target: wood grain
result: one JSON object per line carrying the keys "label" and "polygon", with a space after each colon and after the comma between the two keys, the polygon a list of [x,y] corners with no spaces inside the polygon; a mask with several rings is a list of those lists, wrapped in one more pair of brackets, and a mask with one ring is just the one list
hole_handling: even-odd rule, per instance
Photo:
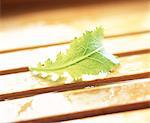
{"label": "wood grain", "polygon": [[[15,52],[12,50],[5,52],[3,49],[0,53],[0,62],[1,60],[0,67],[0,72],[1,76],[3,74],[9,73],[9,70],[12,69],[10,73],[14,71],[19,71],[25,72],[27,69],[28,68],[24,68],[26,66],[30,66],[35,64],[40,61],[44,60],[50,57],[51,58],[52,56],[52,58],[60,51],[64,51],[68,46],[68,44],[63,45],[62,43],[61,45],[57,46],[47,46],[42,47],[42,45],[39,46],[43,48],[37,48],[33,49],[33,47],[30,49],[23,51],[19,51]],[[127,36],[123,37],[113,38],[106,38],[103,42],[105,49],[110,52],[116,55],[121,56],[126,56],[138,54],[146,53],[150,52],[149,46],[150,48],[150,41],[149,43],[150,38],[150,36],[149,38],[150,33],[146,33],[148,34],[143,34]],[[23,68],[21,69],[21,67],[23,67]],[[20,69],[18,69],[19,67]],[[9,52],[11,53],[8,53]],[[16,67],[16,70],[15,69]]]}
{"label": "wood grain", "polygon": [[[132,82],[129,81],[124,83],[122,82],[115,84],[83,89],[72,91],[56,93],[50,93],[38,95],[26,98],[12,100],[8,101],[4,101],[0,102],[0,109],[1,107],[0,114],[1,114],[0,121],[3,122],[7,120],[7,122],[17,120],[24,120],[36,118],[42,118],[46,119],[50,121],[50,119],[55,119],[56,121],[72,119],[77,118],[82,118],[84,117],[97,115],[116,112],[125,111],[144,108],[149,107],[150,93],[149,89],[150,83],[149,79],[140,79],[138,80],[132,80]],[[28,102],[31,102],[30,106],[29,104],[24,110],[20,109],[23,108]],[[131,106],[128,106],[131,103],[136,103]],[[126,105],[126,106],[120,106],[119,108],[119,105]],[[19,115],[17,113],[21,111],[22,111]],[[9,118],[4,118],[7,116]],[[9,109],[13,109],[14,110],[9,110]],[[113,108],[110,106],[114,106]],[[140,104],[137,103],[139,102]],[[123,110],[118,110],[121,109]]]}
{"label": "wood grain", "polygon": [[145,109],[141,110],[131,111],[119,113],[106,115],[100,116],[91,117],[80,119],[73,120],[61,122],[64,123],[81,123],[79,122],[86,123],[92,123],[90,122],[99,123],[110,123],[111,120],[111,123],[117,123],[115,122],[124,123],[132,123],[134,122],[139,123],[143,122],[141,123],[149,123],[150,119],[149,115],[150,113],[150,107],[149,109]]}
{"label": "wood grain", "polygon": [[[7,49],[8,47],[7,42],[2,42],[0,53],[1,54],[6,53],[10,53],[18,51],[29,50],[40,48],[46,48],[50,46],[54,46],[67,44],[71,43],[71,39],[70,41],[65,41],[65,40],[69,40],[67,39],[63,39],[64,41],[59,41],[61,39],[55,40],[57,39],[52,39],[52,42],[50,43],[47,42],[46,44],[41,43],[44,41],[38,41],[26,44],[23,44],[27,42],[25,42],[21,44],[19,43],[17,44],[18,41],[13,42],[15,43],[15,45],[13,44],[15,47],[12,47],[12,46],[8,49]],[[112,35],[103,37],[107,40],[108,39],[113,40],[114,37],[115,39],[115,40],[119,38],[117,37],[120,37],[124,40],[125,39],[129,40],[134,37],[138,38],[135,40],[138,40],[137,43],[142,37],[143,39],[141,40],[146,40],[145,42],[147,41],[149,37],[147,35],[150,34],[150,30],[144,30],[146,31],[139,32],[135,32],[120,34]],[[5,41],[5,37],[4,40],[2,35],[2,39],[0,39]],[[142,35],[143,34],[144,34],[146,35]],[[140,39],[138,39],[139,37]],[[6,36],[7,38],[7,35]],[[130,39],[127,39],[128,38]],[[19,46],[16,46],[17,45]]]}
{"label": "wood grain", "polygon": [[[0,87],[1,92],[0,93],[3,95],[0,95],[1,100],[8,99],[18,98],[35,95],[37,94],[49,92],[54,91],[64,91],[72,89],[82,88],[87,86],[100,85],[105,83],[105,84],[109,83],[122,81],[135,79],[144,78],[150,78],[149,68],[149,54],[142,54],[144,55],[139,55],[124,57],[120,58],[121,66],[112,73],[107,76],[108,77],[97,76],[97,78],[93,77],[91,81],[92,82],[87,82],[88,79],[84,80],[86,82],[66,83],[65,81],[55,82],[46,81],[38,79],[32,76],[33,75],[29,72],[13,74],[8,75],[0,76]],[[18,92],[16,93],[10,93],[12,92]]]}
{"label": "wood grain", "polygon": [[130,104],[126,104],[122,105],[112,106],[98,109],[85,111],[80,112],[70,113],[62,115],[55,116],[51,117],[48,117],[33,119],[25,121],[20,121],[17,123],[29,123],[27,122],[33,123],[54,122],[58,122],[63,121],[76,119],[88,117],[92,116],[103,115],[115,113],[125,112],[128,111],[132,111],[142,109],[146,109],[150,108],[150,101],[145,101],[147,102],[142,101],[144,102],[138,102]]}
{"label": "wood grain", "polygon": [[150,72],[145,72],[143,73],[128,75],[121,76],[108,78],[102,79],[98,79],[91,81],[84,81],[76,83],[66,84],[58,85],[47,87],[43,87],[42,85],[37,87],[36,88],[36,89],[30,85],[31,86],[31,90],[30,88],[26,89],[23,90],[25,91],[18,91],[18,88],[16,92],[10,91],[8,93],[0,94],[0,101],[16,99],[21,98],[33,96],[39,94],[41,94],[51,92],[60,92],[72,90],[79,89],[91,86],[97,86],[110,84],[115,83],[117,83],[121,81],[133,80],[139,79],[146,78],[150,77]]}
{"label": "wood grain", "polygon": [[[17,6],[16,10],[22,10],[24,11],[16,11],[16,13],[10,11],[16,3],[15,3],[7,9],[8,14],[3,12],[0,21],[0,90],[0,122],[10,122],[14,121],[23,122],[46,122],[71,120],[78,123],[77,119],[90,117],[91,118],[81,120],[81,122],[93,121],[93,118],[103,121],[100,115],[115,113],[117,114],[102,116],[112,122],[111,116],[115,118],[124,115],[126,111],[135,110],[136,118],[144,118],[136,120],[132,119],[131,115],[127,115],[127,122],[125,118],[120,119],[127,123],[129,120],[148,123],[150,120],[140,109],[149,110],[150,106],[150,56],[149,52],[150,42],[149,44],[150,36],[150,1],[146,0],[143,1],[119,1],[115,3],[111,2],[104,4],[100,2],[76,5],[72,6],[66,6],[62,7],[58,6],[49,9],[48,4],[43,9],[44,1],[42,4],[36,3],[41,6],[36,11],[32,8],[28,9],[22,9],[26,6]],[[59,83],[44,82],[40,79],[36,79],[28,72],[28,68],[26,67],[38,61],[54,56],[48,54],[52,54],[62,47],[66,48],[73,38],[73,37],[81,35],[86,30],[90,30],[102,24],[105,30],[105,38],[104,45],[111,53],[116,54],[120,57],[121,64],[119,68],[106,77],[93,78],[92,80],[84,80],[83,82],[73,83],[57,82]],[[137,115],[137,111],[143,114],[141,115]],[[26,5],[32,7],[33,4]],[[14,2],[19,0],[10,0]],[[5,5],[1,7],[4,9]]]}
{"label": "wood grain", "polygon": [[[4,70],[0,70],[0,75],[4,75],[18,73],[25,72],[29,71],[29,70],[28,66],[24,66],[26,67],[15,68],[11,68]],[[132,51],[119,53],[113,54],[119,57],[121,57],[133,55],[145,54],[150,53],[150,50],[149,49],[146,49],[142,50]],[[12,65],[11,67],[13,67]]]}

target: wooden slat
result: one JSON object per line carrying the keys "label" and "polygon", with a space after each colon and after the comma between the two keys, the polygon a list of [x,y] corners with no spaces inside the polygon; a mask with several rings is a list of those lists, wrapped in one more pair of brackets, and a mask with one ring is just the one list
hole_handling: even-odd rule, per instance
{"label": "wooden slat", "polygon": [[37,123],[46,122],[56,122],[70,120],[81,118],[90,117],[90,116],[103,115],[121,112],[131,111],[135,110],[144,109],[148,109],[150,106],[149,107],[150,101],[145,101],[143,102],[139,102],[135,103],[127,104],[120,105],[107,107],[93,110],[86,111],[80,112],[72,113],[61,115],[54,116],[50,117],[46,117],[42,118],[33,119],[25,121],[20,121],[16,123],[26,123],[30,122],[35,123],[39,122]]}
{"label": "wooden slat", "polygon": [[[2,18],[0,23],[2,23],[0,30],[1,32],[0,41],[1,45],[0,47],[1,51],[4,50],[20,48],[25,48],[37,45],[42,45],[65,41],[67,41],[80,34],[87,29],[90,29],[96,26],[102,25],[104,27],[106,36],[114,35],[118,35],[126,33],[149,31],[150,29],[149,20],[150,22],[150,16],[149,1],[144,2],[140,1],[136,2],[121,2],[105,4],[99,4],[93,5],[64,8],[53,10],[49,10],[38,12],[34,12],[18,16]],[[121,19],[125,17],[127,19]]]}
{"label": "wooden slat", "polygon": [[98,116],[92,117],[81,119],[74,120],[62,122],[63,123],[82,123],[80,122],[85,123],[93,123],[91,122],[98,123],[110,123],[111,120],[111,123],[117,123],[115,122],[124,123],[134,123],[132,122],[139,123],[149,123],[150,121],[150,107],[149,109],[145,109],[141,110],[133,111],[124,112],[115,114],[106,115],[102,116]]}
{"label": "wooden slat", "polygon": [[[101,86],[93,88],[89,88],[73,91],[57,93],[50,93],[39,95],[33,97],[13,100],[9,101],[4,101],[0,102],[0,112],[1,116],[0,118],[0,122],[8,122],[16,120],[24,120],[36,118],[40,118],[45,117],[45,121],[49,121],[53,120],[55,121],[72,119],[98,115],[111,113],[123,111],[127,111],[137,109],[148,108],[150,103],[150,89],[149,91],[150,85],[150,79],[144,79],[142,80],[132,80],[132,82],[129,81],[125,83],[121,83],[110,85]],[[134,104],[129,104],[132,103]],[[38,120],[41,121],[43,120]]]}
{"label": "wooden slat", "polygon": [[[60,36],[55,36],[59,39],[52,39],[53,41],[50,43],[48,42],[44,44],[42,42],[44,41],[40,42],[36,41],[37,42],[31,42],[33,43],[32,46],[30,42],[29,44],[31,45],[27,46],[24,46],[23,42],[25,41],[22,42],[23,47],[12,48],[6,49],[4,48],[9,46],[6,44],[8,43],[4,42],[2,43],[1,47],[0,54],[5,53],[14,52],[18,51],[27,50],[39,48],[43,48],[51,46],[54,46],[67,44],[71,42],[71,39],[70,41],[66,41],[66,39],[69,40],[70,38],[69,39],[67,38],[71,35],[69,32],[69,35],[66,31],[67,36],[66,37],[64,33],[63,36],[65,36],[65,38],[64,39],[60,38],[62,39],[60,40],[64,40],[60,42],[59,40]],[[104,37],[107,39],[120,37],[129,36],[135,36],[143,34],[147,34],[148,33],[149,35],[150,31],[150,30],[144,30],[146,31],[137,32],[133,32],[129,33],[119,34],[107,36]],[[17,40],[16,43],[19,47],[20,45],[20,43],[17,43]],[[61,34],[62,35],[62,32],[60,32]],[[13,32],[12,35],[14,35]],[[50,41],[51,38],[49,38]],[[73,40],[73,35],[72,38]],[[2,39],[3,41],[3,36]],[[38,44],[35,44],[36,43]]]}
{"label": "wooden slat", "polygon": [[128,104],[113,106],[102,108],[97,109],[93,110],[84,111],[80,112],[71,113],[60,115],[49,117],[40,118],[28,120],[26,121],[20,121],[16,123],[26,123],[30,122],[35,123],[39,123],[54,122],[58,122],[67,120],[71,120],[75,119],[88,117],[90,116],[103,115],[121,112],[131,111],[141,109],[145,109],[149,108],[150,101],[144,101],[146,102],[141,102]]}
{"label": "wooden slat", "polygon": [[[3,21],[3,25],[0,25],[4,28],[3,29],[20,26],[25,26],[28,24],[32,24],[38,22],[49,23],[49,24],[53,23],[58,24],[62,23],[72,25],[81,29],[83,27],[92,25],[89,23],[91,22],[99,24],[106,26],[107,28],[108,29],[108,27],[117,27],[115,28],[109,28],[110,30],[107,30],[112,33],[121,32],[126,29],[127,31],[125,32],[134,32],[129,30],[136,30],[135,31],[144,29],[145,28],[149,29],[149,8],[149,1],[143,1],[145,2],[140,1],[134,2],[130,2],[126,1],[128,2],[120,2],[114,3],[100,4],[84,6],[80,6],[67,8],[63,8],[38,12],[34,12],[18,16],[4,18],[3,17],[1,21]],[[121,19],[123,18],[121,17],[125,18],[127,19]],[[130,28],[128,27],[133,26]],[[98,22],[99,19],[99,23]]]}
{"label": "wooden slat", "polygon": [[[10,69],[23,67],[26,66],[30,66],[33,64],[35,64],[40,61],[48,58],[49,57],[54,57],[61,49],[61,51],[65,50],[68,46],[68,44],[64,45],[56,46],[49,46],[42,48],[34,49],[34,50],[32,49],[24,51],[14,52],[10,53],[0,54],[0,62],[1,60],[0,67],[0,75],[7,73],[9,72],[7,71],[2,71],[5,70]],[[104,41],[104,45],[107,51],[108,51],[119,56],[133,55],[136,54],[145,53],[150,52],[149,48],[150,46],[150,41],[149,43],[150,38],[150,36],[149,38],[150,33],[146,33],[148,34],[143,34],[131,36],[122,37],[105,39]],[[22,71],[24,70],[24,73],[27,69],[26,67],[25,69],[19,70]]]}
{"label": "wooden slat", "polygon": [[[72,90],[79,89],[92,86],[106,85],[108,84],[117,83],[121,81],[125,81],[126,82],[128,80],[139,79],[146,78],[150,77],[150,72],[146,72],[144,73],[135,74],[116,77],[107,78],[103,79],[99,79],[91,81],[84,81],[76,83],[66,84],[54,83],[57,84],[52,86],[53,83],[49,83],[50,87],[45,85],[45,86],[41,84],[41,85],[38,86],[37,84],[36,88],[31,82],[28,88],[23,87],[23,89],[19,91],[18,87],[16,90],[18,91],[11,92],[13,91],[11,90],[7,93],[6,94],[4,93],[0,94],[0,101],[16,99],[20,98],[33,96],[39,94],[51,92],[62,92]],[[10,88],[9,86],[6,88]]]}
{"label": "wooden slat", "polygon": [[[86,82],[71,83],[64,86],[61,86],[66,83],[62,81],[60,82],[51,82],[40,80],[36,78],[32,77],[31,73],[29,72],[13,74],[8,75],[0,76],[0,92],[1,94],[15,92],[19,91],[23,91],[24,92],[16,93],[15,93],[11,95],[0,95],[1,100],[6,99],[17,98],[21,96],[29,96],[37,94],[42,93],[53,91],[59,91],[73,89],[73,87],[76,88],[82,88],[86,86],[94,85],[98,85],[102,83],[108,83],[122,81],[141,78],[146,78],[150,77],[150,72],[149,74],[150,69],[149,65],[150,58],[150,54],[145,54],[141,55],[137,55],[125,57],[123,57],[119,59],[121,63],[120,67],[117,69],[112,73],[105,78],[107,79],[101,79],[104,77],[98,76],[96,81],[94,77],[92,82]],[[42,88],[44,88],[42,87],[47,87],[43,89],[31,90],[29,89]],[[22,90],[29,90],[31,91],[25,91],[25,92]]]}
{"label": "wooden slat", "polygon": [[[150,53],[150,45],[149,41],[150,29],[150,6],[149,8],[150,1],[139,1],[137,2],[121,2],[105,4],[97,4],[82,6],[49,10],[34,12],[13,17],[5,17],[0,20],[1,25],[0,26],[0,76],[0,89],[0,122],[10,122],[14,121],[31,122],[40,122],[63,121],[100,115],[123,112],[126,111],[150,108]],[[84,30],[93,28],[100,25],[104,25],[106,41],[104,41],[104,46],[111,52],[120,56],[121,66],[111,74],[104,78],[94,78],[90,81],[85,81],[77,83],[69,83],[61,82],[57,83],[47,82],[35,78],[28,72],[28,68],[26,66],[49,57],[54,57],[54,54],[49,56],[53,52],[58,52],[59,47],[63,47],[62,50],[66,48],[71,39],[75,36],[79,36]],[[67,44],[63,46],[56,46],[52,47],[52,51],[50,46],[56,45],[60,45]],[[56,91],[60,93],[48,93]],[[90,86],[98,86],[93,88]],[[88,121],[93,121],[92,119]]]}

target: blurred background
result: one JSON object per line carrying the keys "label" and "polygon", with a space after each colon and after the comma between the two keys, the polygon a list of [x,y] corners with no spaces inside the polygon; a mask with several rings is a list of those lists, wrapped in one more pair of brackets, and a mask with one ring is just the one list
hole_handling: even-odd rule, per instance
{"label": "blurred background", "polygon": [[[150,96],[149,85],[149,79],[147,74],[149,71],[149,63],[150,58],[148,52],[150,45],[150,0],[73,0],[0,0],[0,97],[6,97],[1,99],[7,100],[7,98],[12,98],[16,102],[2,101],[0,104],[1,121],[19,118],[26,118],[58,114],[61,112],[65,112],[71,109],[71,111],[80,111],[87,109],[99,108],[104,106],[108,106],[122,104],[127,104],[131,102],[148,100]],[[119,58],[121,64],[118,70],[115,71],[107,77],[111,77],[126,78],[123,80],[133,80],[126,84],[126,82],[119,82],[119,84],[114,85],[99,86],[97,89],[88,87],[87,89],[94,89],[90,90],[81,89],[81,92],[65,92],[38,96],[39,92],[35,90],[31,91],[32,89],[53,86],[59,83],[39,82],[37,79],[33,78],[30,72],[28,72],[28,66],[35,65],[35,63],[51,57],[54,58],[57,52],[60,50],[66,49],[68,45],[62,45],[72,41],[75,36],[79,36],[86,30],[91,30],[98,26],[103,26],[105,38],[103,43],[106,50],[114,54],[120,53],[129,54]],[[134,115],[127,114],[118,115],[118,114],[110,116],[109,121],[118,121],[118,117],[124,122],[135,122],[143,123],[145,118],[145,123],[149,123],[149,109],[144,113],[139,111],[138,116],[136,111]],[[23,90],[27,91],[30,97],[31,93],[31,101],[29,97],[19,101],[14,99],[14,97],[20,98],[20,96],[17,97],[17,93],[21,94],[21,96],[25,96]],[[104,116],[104,122],[106,120],[108,115]],[[32,96],[34,92],[37,96]],[[77,87],[81,86],[78,82]],[[8,93],[14,93],[14,96],[12,95]],[[59,46],[53,46],[55,45],[61,45]],[[138,81],[137,78],[141,78]],[[111,79],[115,82],[116,80]]]}
{"label": "blurred background", "polygon": [[[128,2],[130,4],[132,2],[138,2],[142,0],[117,0],[113,1],[115,0],[1,0],[2,14],[4,16],[17,14],[21,14],[27,12],[36,11],[40,11],[46,9],[54,9],[70,7],[86,5],[91,4],[103,4],[112,3],[117,4],[119,2]],[[141,1],[144,2],[149,0],[143,0]]]}
{"label": "blurred background", "polygon": [[55,43],[59,43],[69,41],[75,36],[80,35],[83,31],[94,28],[97,26],[101,26],[104,28],[106,37],[109,37],[117,35],[121,35],[140,32],[144,32],[150,30],[150,0],[124,0],[126,1],[118,0],[114,0],[116,1],[110,0],[1,0],[1,8],[0,31],[0,52],[2,52],[13,49],[31,47],[39,45],[45,45]]}

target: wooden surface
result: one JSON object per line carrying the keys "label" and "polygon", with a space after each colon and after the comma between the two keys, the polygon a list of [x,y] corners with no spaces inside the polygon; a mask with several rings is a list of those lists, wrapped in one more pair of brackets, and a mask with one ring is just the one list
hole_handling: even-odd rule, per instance
{"label": "wooden surface", "polygon": [[[8,47],[7,45],[0,45],[0,60],[2,65],[0,67],[0,71],[3,70],[5,70],[13,68],[18,68],[24,66],[28,66],[39,61],[41,61],[49,57],[53,57],[60,51],[64,51],[68,46],[68,44],[64,44],[66,45],[52,46],[46,46],[42,48],[38,48],[26,50],[18,52],[14,52],[10,50],[11,52],[6,53],[8,52],[3,53],[4,49],[3,49],[5,46]],[[118,54],[117,55],[128,52],[133,52],[141,50],[149,49],[150,45],[149,40],[150,42],[150,33],[145,33],[147,34],[142,34],[129,36],[114,38],[106,38],[103,42],[106,49],[108,51],[114,54]],[[21,63],[19,59],[23,59]],[[51,54],[47,54],[48,51]],[[53,54],[50,52],[54,52]],[[13,59],[13,61],[11,60],[9,59]],[[15,62],[16,64],[13,63]],[[18,44],[19,46],[19,43]]]}
{"label": "wooden surface", "polygon": [[[128,123],[132,122],[146,123],[150,122],[150,73],[150,19],[150,1],[145,0],[143,1],[121,1],[115,2],[84,4],[74,6],[64,7],[37,9],[36,11],[19,12],[12,15],[9,8],[7,11],[8,13],[0,18],[0,117],[0,122],[24,121],[27,122],[47,122],[54,121],[75,122],[96,122],[100,123],[115,122]],[[64,51],[75,36],[80,36],[85,31],[102,25],[105,31],[104,47],[110,52],[119,56],[121,64],[115,71],[107,76],[96,76],[87,78],[82,82],[73,83],[73,82],[68,83],[63,81],[55,83],[48,81],[45,82],[32,76],[27,67],[37,63],[38,61],[42,61],[50,57],[54,58],[59,51]]]}
{"label": "wooden surface", "polygon": [[[80,35],[84,30],[93,28],[96,26],[102,26],[105,30],[105,36],[118,35],[128,33],[150,31],[150,23],[149,25],[150,17],[150,2],[148,1],[141,2],[137,1],[138,2],[122,2],[103,4],[95,4],[84,6],[66,8],[41,11],[28,13],[16,16],[5,17],[1,18],[0,22],[1,24],[0,29],[3,30],[0,35],[0,42],[3,46],[4,50],[9,49],[13,49],[32,46],[45,44],[56,43],[64,41],[68,41],[74,37]],[[9,41],[9,45],[7,45]]]}
{"label": "wooden surface", "polygon": [[[2,117],[1,116],[1,121],[5,122],[7,121],[8,122],[12,120],[19,120],[36,118],[46,116],[50,116],[61,115],[67,113],[83,111],[99,108],[101,108],[115,105],[132,103],[136,102],[145,101],[150,99],[150,90],[149,92],[150,84],[150,79],[143,79],[141,80],[134,80],[131,82],[115,84],[111,85],[101,86],[95,88],[91,88],[73,91],[64,92],[60,93],[49,93],[35,96],[27,98],[19,99],[8,101],[0,102],[0,109],[1,107],[0,113]],[[8,118],[8,115],[10,119],[6,119],[6,115]],[[13,110],[8,110],[10,109],[15,109]],[[2,113],[5,112],[4,114]]]}
{"label": "wooden surface", "polygon": [[[53,87],[57,85],[60,85],[65,84],[65,80],[63,83],[63,81],[54,83],[47,82],[43,82],[43,80],[40,80],[32,76],[30,72],[24,72],[26,73],[22,73],[12,74],[0,76],[0,94],[15,92],[19,91],[28,90],[35,88],[39,88],[46,87],[50,86]],[[150,59],[150,54],[144,54],[140,55],[137,55],[133,56],[123,57],[119,59],[121,63],[120,67],[113,73],[106,77],[108,78],[115,77],[119,77],[116,79],[122,78],[124,78],[124,80],[128,79],[128,77],[135,74],[145,73],[150,71],[150,63],[149,65]],[[115,82],[117,80],[115,79],[110,81],[110,80],[107,80],[109,84],[109,81]],[[148,75],[144,74],[143,74],[143,78],[148,77]],[[138,77],[139,76],[134,76],[129,79],[133,79]],[[98,76],[98,77],[94,79],[103,78],[102,76]],[[124,75],[130,75],[126,78],[122,77],[122,76],[126,76]],[[89,79],[87,78],[86,78],[85,81]],[[35,93],[37,92],[35,89]],[[100,82],[102,81],[101,79]],[[21,82],[22,84],[19,83]],[[87,83],[86,81],[85,83]],[[97,83],[99,83],[98,81]]]}
{"label": "wooden surface", "polygon": [[90,122],[99,123],[110,123],[111,120],[111,123],[117,123],[115,122],[124,123],[132,123],[134,122],[139,123],[143,122],[141,123],[149,123],[150,119],[150,111],[149,109],[146,109],[142,110],[132,111],[120,113],[110,115],[98,116],[89,118],[74,120],[63,122],[61,123],[81,123],[79,122],[86,123],[92,123]]}

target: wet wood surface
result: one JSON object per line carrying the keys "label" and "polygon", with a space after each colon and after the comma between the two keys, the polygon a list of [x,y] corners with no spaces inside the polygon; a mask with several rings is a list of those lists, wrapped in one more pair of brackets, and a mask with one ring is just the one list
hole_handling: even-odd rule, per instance
{"label": "wet wood surface", "polygon": [[83,119],[72,120],[63,122],[61,123],[80,123],[78,122],[86,123],[90,123],[92,122],[97,123],[101,122],[99,123],[110,123],[111,120],[111,123],[117,123],[115,122],[124,123],[132,123],[134,122],[139,123],[143,122],[141,123],[149,123],[150,119],[150,109],[142,109],[144,110],[131,111],[120,113],[108,115],[101,116],[91,117]]}
{"label": "wet wood surface", "polygon": [[[14,52],[15,51],[7,52],[1,52],[0,55],[0,60],[2,65],[0,65],[0,74],[2,73],[1,71],[4,70],[22,67],[29,66],[33,65],[31,64],[35,64],[38,62],[46,59],[50,57],[53,58],[58,52],[63,51],[68,47],[69,43],[67,44],[61,45],[63,44],[59,44],[59,46],[48,46],[41,48],[30,49],[22,51],[18,51]],[[128,36],[124,36],[116,38],[107,38],[103,41],[105,49],[110,52],[118,56],[125,56],[137,54],[150,52],[149,48],[150,46],[150,41],[149,43],[150,37],[150,33],[145,33],[147,34],[143,34]],[[20,59],[22,59],[21,63],[20,60]],[[3,45],[0,46],[3,47]],[[46,53],[50,52],[49,53],[49,54]],[[9,60],[12,59],[14,60]],[[52,53],[53,51],[53,55]]]}
{"label": "wet wood surface", "polygon": [[[85,82],[88,81],[88,78],[83,81],[84,82],[72,83],[73,82],[68,83],[68,86],[67,85],[62,87],[62,89],[67,90],[70,88],[84,87],[88,86],[99,85],[104,83],[108,84],[114,82],[136,79],[141,78],[149,78],[150,74],[149,73],[150,69],[149,65],[150,58],[150,54],[144,54],[140,55],[137,55],[125,57],[120,58],[121,65],[112,73],[107,76],[98,76],[95,78],[93,77],[91,81],[92,82]],[[30,72],[26,72],[22,73],[19,73],[6,75],[0,76],[0,94],[13,93],[11,92],[23,91],[19,93],[15,93],[12,95],[0,95],[0,98],[1,100],[6,98],[6,99],[11,97],[15,98],[15,95],[21,96],[25,95],[27,96],[29,95],[42,93],[46,91],[57,91],[61,90],[61,86],[64,84],[67,84],[65,81],[62,81],[53,83],[49,81],[46,82],[46,81],[39,79],[35,78]],[[33,89],[37,89],[30,92],[25,90],[30,90]],[[40,88],[44,88],[45,89],[40,89]],[[47,89],[45,88],[48,87]]]}
{"label": "wet wood surface", "polygon": [[[120,1],[116,3],[112,2],[92,4],[91,3],[82,5],[47,9],[41,9],[30,12],[17,13],[12,16],[2,16],[0,20],[0,117],[0,122],[10,122],[14,121],[23,122],[50,122],[54,121],[73,122],[98,122],[107,123],[108,121],[126,123],[131,123],[131,121],[139,123],[149,123],[150,111],[150,52],[150,1],[145,0],[143,1],[128,1],[124,2]],[[87,78],[83,81],[74,83],[74,82],[67,83],[64,81],[54,83],[35,78],[28,70],[28,66],[35,64],[48,58],[54,58],[57,53],[66,49],[75,36],[79,36],[86,30],[90,30],[102,25],[105,31],[105,38],[103,42],[106,50],[118,56],[121,64],[115,71],[106,76],[98,76],[91,78]]]}
{"label": "wet wood surface", "polygon": [[[102,86],[84,89],[72,91],[56,93],[50,93],[38,95],[31,97],[0,102],[0,109],[1,107],[0,114],[2,115],[1,120],[2,121],[8,122],[12,120],[30,119],[34,118],[52,116],[62,115],[62,116],[67,113],[71,113],[80,112],[82,111],[85,112],[89,110],[101,109],[102,108],[119,105],[132,103],[144,101],[149,101],[145,104],[143,102],[141,107],[143,107],[143,104],[147,107],[149,107],[150,92],[149,89],[150,83],[150,79],[141,79],[139,80],[132,80],[132,82],[129,81],[125,83],[121,82],[117,84],[106,85]],[[14,110],[7,110],[5,109],[16,109]],[[8,118],[8,115],[10,119],[6,119],[6,115]],[[92,114],[91,110],[90,112],[90,116]],[[4,114],[2,113],[5,112]]]}

